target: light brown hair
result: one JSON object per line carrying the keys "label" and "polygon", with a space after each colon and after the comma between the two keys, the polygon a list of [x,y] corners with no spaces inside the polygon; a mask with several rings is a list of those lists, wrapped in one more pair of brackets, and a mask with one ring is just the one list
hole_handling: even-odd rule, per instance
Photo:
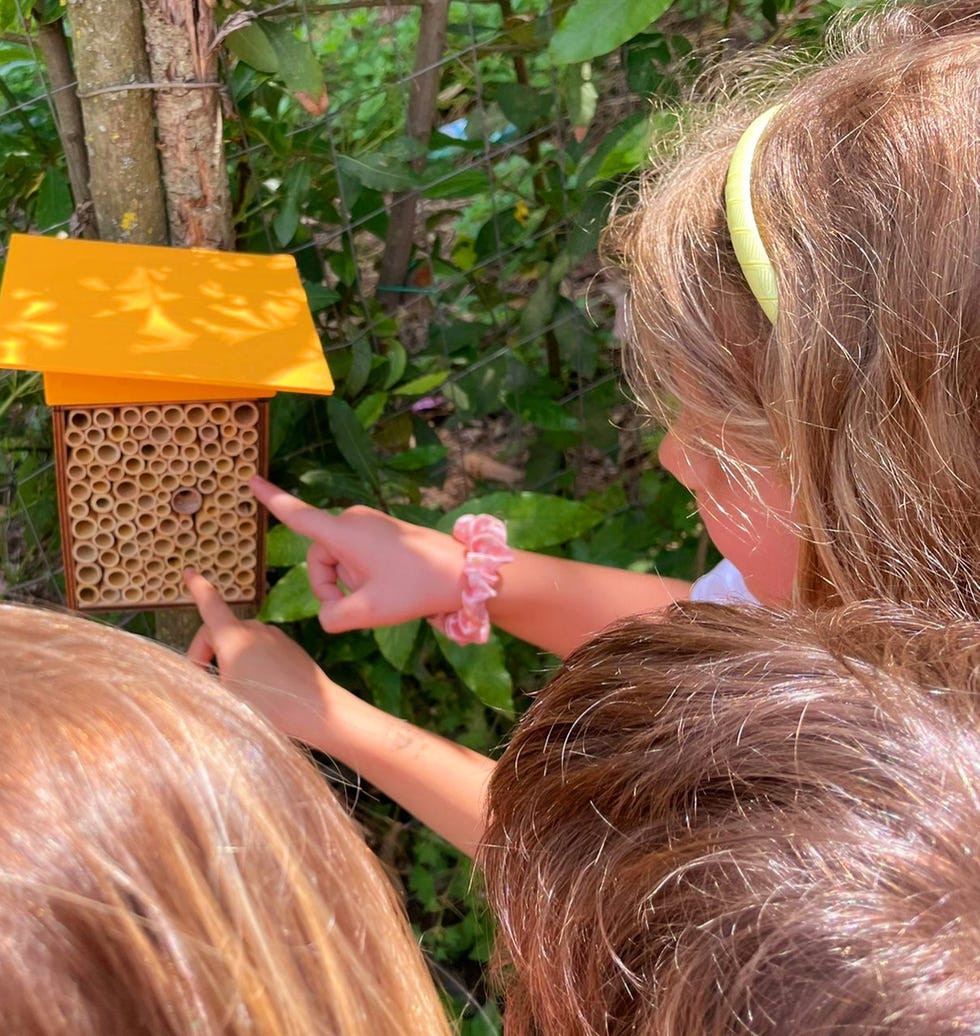
{"label": "light brown hair", "polygon": [[[980,20],[975,3],[961,1],[890,9],[840,33],[829,63],[760,97],[758,69],[740,100],[729,98],[707,127],[687,141],[682,157],[667,175],[651,174],[633,210],[612,222],[605,246],[625,269],[628,291],[626,318],[636,392],[647,405],[660,412],[667,397],[681,405],[686,417],[676,429],[692,448],[712,451],[736,478],[751,479],[753,462],[777,467],[794,489],[801,544],[796,583],[799,604],[816,605],[882,597],[980,618],[980,218],[977,142],[980,137]],[[756,219],[777,273],[779,314],[774,327],[761,311],[734,256],[724,211],[724,184],[734,145],[753,117],[776,101],[783,102],[753,157],[752,193]]]}
{"label": "light brown hair", "polygon": [[193,665],[152,643],[76,618],[3,604],[0,613],[0,1011],[3,1032],[12,1036],[82,1036],[248,1034],[252,1036],[356,1036],[449,1033],[444,1014],[395,894],[377,862],[308,757]]}
{"label": "light brown hair", "polygon": [[892,606],[866,605],[796,616],[687,603],[662,616],[625,620],[575,652],[523,717],[490,782],[488,827],[481,853],[490,903],[501,922],[497,962],[507,995],[507,1036],[622,1036],[639,1033],[685,1036],[825,1034],[919,1036],[978,1030],[980,1015],[980,624],[939,620]]}

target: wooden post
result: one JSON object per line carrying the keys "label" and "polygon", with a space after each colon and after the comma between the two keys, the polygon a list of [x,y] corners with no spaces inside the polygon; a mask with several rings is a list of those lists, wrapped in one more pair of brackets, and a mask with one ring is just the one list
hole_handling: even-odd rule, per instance
{"label": "wooden post", "polygon": [[151,91],[144,86],[149,80],[138,0],[71,0],[66,9],[73,36],[78,92],[81,101],[90,168],[91,194],[101,239],[149,244],[167,244],[167,222],[154,131]]}
{"label": "wooden post", "polygon": [[[445,45],[448,19],[448,0],[423,0],[414,72],[406,121],[406,135],[427,146],[434,124],[441,70],[441,61]],[[384,286],[395,288],[404,286],[414,238],[418,200],[416,191],[403,191],[394,193],[389,209],[389,222],[385,249],[380,268],[378,297],[387,308],[394,308],[405,298],[396,291],[385,291]],[[421,173],[427,163],[424,155],[411,163],[415,171]]]}

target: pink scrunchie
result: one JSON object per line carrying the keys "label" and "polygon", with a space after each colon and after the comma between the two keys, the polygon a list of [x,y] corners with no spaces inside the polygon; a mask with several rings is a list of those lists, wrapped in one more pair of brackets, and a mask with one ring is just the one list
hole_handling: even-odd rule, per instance
{"label": "pink scrunchie", "polygon": [[453,529],[453,537],[465,546],[466,551],[462,576],[462,603],[460,609],[454,612],[431,617],[430,622],[448,637],[460,645],[486,643],[489,637],[490,623],[486,602],[496,596],[500,581],[499,570],[501,565],[513,560],[513,553],[507,548],[506,525],[502,520],[487,514],[466,514],[457,519]]}

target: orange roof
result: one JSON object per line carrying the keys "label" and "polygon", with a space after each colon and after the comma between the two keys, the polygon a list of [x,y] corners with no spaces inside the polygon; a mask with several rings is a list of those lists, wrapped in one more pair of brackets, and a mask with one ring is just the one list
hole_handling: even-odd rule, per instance
{"label": "orange roof", "polygon": [[268,256],[13,235],[0,295],[0,367],[44,371],[48,403],[109,403],[273,395],[277,390],[329,394],[334,387],[293,258],[285,255]]}

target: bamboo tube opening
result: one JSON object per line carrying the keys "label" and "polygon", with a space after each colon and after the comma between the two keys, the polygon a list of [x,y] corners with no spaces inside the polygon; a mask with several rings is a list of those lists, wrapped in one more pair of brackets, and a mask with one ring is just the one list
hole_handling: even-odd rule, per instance
{"label": "bamboo tube opening", "polygon": [[100,531],[109,533],[113,532],[116,526],[116,522],[114,516],[111,514],[102,514],[97,520],[97,524]]}
{"label": "bamboo tube opening", "polygon": [[157,536],[155,544],[155,548],[158,555],[163,556],[169,556],[174,554],[175,549],[175,545],[172,539],[168,536]]}
{"label": "bamboo tube opening", "polygon": [[179,478],[171,473],[167,472],[160,477],[159,482],[160,489],[167,493],[171,493],[177,489],[179,485]]}
{"label": "bamboo tube opening", "polygon": [[221,528],[218,535],[219,543],[223,546],[233,546],[239,542],[240,536],[237,526],[232,525]]}
{"label": "bamboo tube opening", "polygon": [[149,531],[155,527],[156,523],[156,518],[155,514],[147,512],[142,512],[136,516],[136,524],[138,529]]}
{"label": "bamboo tube opening", "polygon": [[86,441],[84,432],[80,429],[72,427],[68,427],[64,433],[64,442],[70,447],[76,447],[82,445]]}
{"label": "bamboo tube opening", "polygon": [[219,589],[229,589],[235,585],[235,577],[233,572],[225,570],[222,570],[217,573],[216,580]]}
{"label": "bamboo tube opening", "polygon": [[232,507],[236,501],[235,492],[239,487],[239,482],[236,476],[232,474],[222,474],[217,479],[217,484],[219,492],[216,498],[216,505],[222,508]]}
{"label": "bamboo tube opening", "polygon": [[217,535],[219,527],[216,521],[212,518],[208,517],[198,522],[197,529],[199,536],[204,537],[213,537]]}
{"label": "bamboo tube opening", "polygon": [[169,465],[169,470],[172,474],[180,476],[186,472],[189,468],[189,466],[185,460],[179,456],[171,461]]}
{"label": "bamboo tube opening", "polygon": [[182,452],[183,458],[190,464],[198,462],[201,454],[199,445],[194,441],[183,447]]}
{"label": "bamboo tube opening", "polygon": [[168,470],[168,462],[162,458],[157,456],[150,460],[147,464],[147,469],[152,473],[157,476],[161,475]]}
{"label": "bamboo tube opening", "polygon": [[164,601],[169,602],[176,601],[180,596],[180,591],[178,587],[170,584],[165,583],[160,590],[160,595]]}
{"label": "bamboo tube opening", "polygon": [[186,446],[193,443],[196,438],[195,430],[189,426],[182,424],[173,429],[173,439],[179,446]]}
{"label": "bamboo tube opening", "polygon": [[135,537],[135,543],[140,547],[144,547],[152,543],[153,537],[152,529],[145,527],[143,528],[138,528]]}
{"label": "bamboo tube opening", "polygon": [[200,539],[198,545],[199,550],[202,556],[212,556],[218,550],[219,546],[218,540],[213,536],[207,536]]}
{"label": "bamboo tube opening", "polygon": [[249,496],[241,499],[238,503],[236,509],[239,515],[247,517],[254,515],[257,509],[257,502],[253,497]]}
{"label": "bamboo tube opening", "polygon": [[144,422],[148,425],[154,425],[159,423],[161,419],[161,411],[159,407],[153,406],[148,406],[143,408],[143,412],[142,417]]}
{"label": "bamboo tube opening", "polygon": [[104,476],[112,485],[116,485],[124,478],[124,470],[121,463],[111,464],[104,472]]}
{"label": "bamboo tube opening", "polygon": [[115,421],[115,416],[111,410],[103,408],[99,408],[92,411],[92,423],[100,428],[105,429],[111,426]]}
{"label": "bamboo tube opening", "polygon": [[122,521],[128,523],[134,518],[137,512],[137,507],[134,501],[122,501],[117,504],[116,511],[116,516]]}
{"label": "bamboo tube opening", "polygon": [[163,560],[158,557],[152,557],[145,562],[145,570],[148,576],[162,576],[165,566]]}
{"label": "bamboo tube opening", "polygon": [[95,536],[92,541],[101,553],[111,549],[115,543],[115,539],[111,532],[107,530],[101,530]]}
{"label": "bamboo tube opening", "polygon": [[125,474],[130,476],[137,475],[144,471],[146,466],[145,461],[141,458],[137,456],[126,456],[123,462],[123,470]]}
{"label": "bamboo tube opening", "polygon": [[184,412],[181,407],[174,405],[169,405],[161,409],[161,419],[164,424],[172,426],[182,423],[184,418]]}
{"label": "bamboo tube opening", "polygon": [[139,563],[139,545],[132,539],[128,539],[118,543],[118,552],[121,558],[124,559],[124,568],[127,561],[135,561],[138,567]]}
{"label": "bamboo tube opening", "polygon": [[257,533],[257,524],[252,518],[247,518],[238,522],[238,527],[241,535],[244,537],[254,537]]}
{"label": "bamboo tube opening", "polygon": [[237,475],[240,480],[246,481],[253,477],[257,473],[255,465],[249,462],[240,462],[237,469]]}
{"label": "bamboo tube opening", "polygon": [[84,438],[85,442],[92,446],[97,446],[105,441],[105,433],[103,429],[95,425],[91,425],[84,431]]}
{"label": "bamboo tube opening", "polygon": [[202,442],[200,447],[202,456],[209,459],[213,460],[221,455],[221,447],[219,442],[215,441],[210,441],[206,442]]}
{"label": "bamboo tube opening", "polygon": [[76,570],[75,575],[79,583],[90,585],[98,584],[101,578],[101,570],[96,564],[82,564]]}
{"label": "bamboo tube opening", "polygon": [[187,423],[195,427],[203,424],[207,421],[208,413],[206,406],[194,404],[187,407],[185,414],[185,419]]}
{"label": "bamboo tube opening", "polygon": [[234,436],[234,432],[231,436],[224,439],[223,444],[224,453],[229,457],[237,457],[241,452],[243,447],[240,441]]}
{"label": "bamboo tube opening", "polygon": [[138,442],[143,442],[149,438],[149,427],[144,423],[140,422],[131,426],[129,432],[132,439]]}
{"label": "bamboo tube opening", "polygon": [[72,523],[72,532],[76,538],[86,539],[94,536],[97,530],[96,523],[90,518],[84,517]]}
{"label": "bamboo tube opening", "polygon": [[102,604],[108,604],[117,603],[119,600],[121,595],[118,589],[113,587],[102,586],[100,595]]}
{"label": "bamboo tube opening", "polygon": [[158,480],[158,476],[153,472],[148,470],[142,472],[137,478],[137,482],[139,487],[144,490],[150,490],[156,487]]}
{"label": "bamboo tube opening", "polygon": [[149,441],[146,441],[141,444],[140,451],[140,455],[149,461],[153,458],[157,456],[158,450],[157,445]]}
{"label": "bamboo tube opening", "polygon": [[195,545],[196,539],[193,533],[186,531],[180,531],[175,538],[175,542],[178,549],[186,551]]}
{"label": "bamboo tube opening", "polygon": [[109,497],[102,495],[92,497],[90,506],[92,510],[98,513],[107,513],[113,511],[113,501]]}
{"label": "bamboo tube opening", "polygon": [[222,455],[217,457],[214,462],[214,469],[217,474],[226,474],[232,471],[234,463],[230,457]]}
{"label": "bamboo tube opening", "polygon": [[168,442],[171,437],[171,430],[169,426],[161,423],[151,426],[149,438],[153,442],[160,444]]}
{"label": "bamboo tube opening", "polygon": [[195,489],[185,488],[180,490],[173,495],[171,503],[173,510],[179,514],[186,515],[192,515],[197,513],[201,508],[203,501],[201,494]]}
{"label": "bamboo tube opening", "polygon": [[239,437],[244,446],[249,446],[257,444],[258,440],[258,433],[257,429],[253,427],[249,427],[242,430]]}
{"label": "bamboo tube opening", "polygon": [[123,590],[123,600],[128,603],[134,603],[139,601],[142,599],[143,595],[139,587],[130,585]]}
{"label": "bamboo tube opening", "polygon": [[87,465],[94,460],[94,451],[88,445],[82,445],[72,450],[72,459],[80,464]]}
{"label": "bamboo tube opening", "polygon": [[157,525],[157,531],[161,536],[168,537],[175,533],[179,528],[177,520],[172,516],[168,516],[161,519]]}
{"label": "bamboo tube opening", "polygon": [[216,480],[212,476],[207,476],[200,479],[198,483],[198,489],[203,495],[207,496],[215,492],[217,488]]}
{"label": "bamboo tube opening", "polygon": [[[120,561],[120,557],[118,553],[115,549],[105,549],[100,556],[100,563],[104,569],[116,568]],[[115,547],[115,540],[113,539],[112,547]]]}
{"label": "bamboo tube opening", "polygon": [[119,420],[125,425],[130,428],[135,424],[140,422],[142,416],[139,408],[134,406],[126,406],[121,409],[119,413]]}
{"label": "bamboo tube opening", "polygon": [[106,494],[110,492],[111,487],[105,476],[90,480],[89,484],[94,495],[95,494]]}
{"label": "bamboo tube opening", "polygon": [[255,573],[253,568],[241,567],[235,570],[235,580],[241,585],[247,588],[254,586],[255,580]]}
{"label": "bamboo tube opening", "polygon": [[68,486],[68,494],[69,500],[76,501],[83,501],[89,498],[91,494],[91,488],[86,482],[75,482]]}
{"label": "bamboo tube opening", "polygon": [[240,558],[240,564],[251,567],[255,567],[257,563],[257,556],[255,552],[251,550],[243,552]]}
{"label": "bamboo tube opening", "polygon": [[209,409],[209,421],[216,425],[221,425],[229,420],[230,412],[229,407],[222,403],[212,405]]}
{"label": "bamboo tube opening", "polygon": [[72,548],[72,556],[75,561],[81,563],[91,563],[97,561],[99,554],[97,547],[92,542],[83,541],[75,543]]}
{"label": "bamboo tube opening", "polygon": [[212,469],[212,464],[206,459],[203,458],[194,460],[191,469],[195,475],[201,478],[208,476]]}
{"label": "bamboo tube opening", "polygon": [[105,441],[96,448],[95,453],[98,460],[105,464],[109,465],[118,462],[121,456],[121,452],[116,445]]}
{"label": "bamboo tube opening", "polygon": [[191,471],[187,471],[179,477],[180,485],[185,488],[192,488],[196,485],[197,479],[196,475]]}
{"label": "bamboo tube opening", "polygon": [[87,502],[79,501],[73,501],[68,504],[68,512],[70,517],[74,519],[81,519],[86,517],[90,511]]}
{"label": "bamboo tube opening", "polygon": [[250,446],[244,446],[241,452],[241,460],[247,463],[253,464],[257,462],[258,458],[258,452],[257,447],[249,445]]}
{"label": "bamboo tube opening", "polygon": [[141,493],[137,501],[137,506],[140,511],[148,511],[155,507],[156,501],[156,497],[150,493]]}
{"label": "bamboo tube opening", "polygon": [[160,446],[159,451],[160,457],[161,457],[168,461],[175,459],[179,453],[179,449],[175,443],[171,442],[166,442]]}
{"label": "bamboo tube opening", "polygon": [[152,593],[157,591],[162,587],[163,583],[162,577],[157,574],[147,576],[145,583],[147,591]]}
{"label": "bamboo tube opening", "polygon": [[98,599],[98,592],[94,586],[86,585],[78,587],[77,594],[79,602],[83,604],[94,604]]}
{"label": "bamboo tube opening", "polygon": [[136,526],[130,519],[132,516],[123,517],[117,513],[117,517],[121,519],[116,527],[116,532],[117,538],[121,541],[128,540],[135,536],[136,532]]}
{"label": "bamboo tube opening", "polygon": [[105,578],[106,585],[113,588],[120,589],[128,583],[127,573],[117,568],[106,573]]}
{"label": "bamboo tube opening", "polygon": [[253,403],[247,402],[235,404],[232,414],[234,422],[244,429],[255,424],[258,420],[258,409]]}
{"label": "bamboo tube opening", "polygon": [[134,456],[139,453],[139,443],[131,438],[126,438],[119,443],[120,450],[124,458]]}
{"label": "bamboo tube opening", "polygon": [[198,438],[203,443],[215,442],[219,436],[218,429],[212,424],[205,424],[198,428]]}
{"label": "bamboo tube opening", "polygon": [[119,423],[115,423],[107,429],[107,439],[113,443],[120,444],[128,438],[128,429]]}
{"label": "bamboo tube opening", "polygon": [[83,465],[72,462],[67,465],[66,470],[66,474],[69,480],[76,480],[87,477],[87,470]]}
{"label": "bamboo tube opening", "polygon": [[90,424],[90,416],[85,410],[73,410],[68,417],[68,424],[76,429],[84,429]]}
{"label": "bamboo tube opening", "polygon": [[222,481],[219,479],[219,492],[215,498],[215,505],[220,512],[228,512],[234,509],[237,501],[237,497],[234,493],[222,488]]}

